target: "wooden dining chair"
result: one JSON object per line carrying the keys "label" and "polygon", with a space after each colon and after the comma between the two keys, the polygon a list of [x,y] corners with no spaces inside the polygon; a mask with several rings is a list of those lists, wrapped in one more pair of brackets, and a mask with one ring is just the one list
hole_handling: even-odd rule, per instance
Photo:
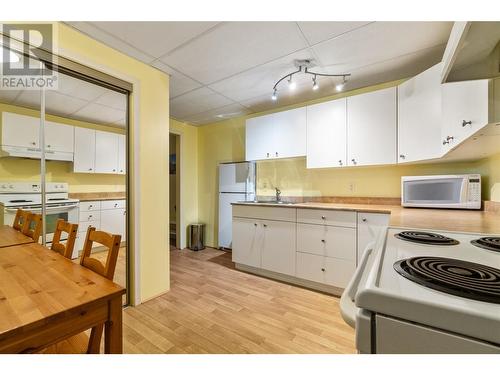
{"label": "wooden dining chair", "polygon": [[22,232],[25,235],[33,239],[35,243],[38,243],[41,234],[42,228],[42,215],[33,213],[29,211],[23,223]]}
{"label": "wooden dining chair", "polygon": [[[87,232],[83,250],[80,259],[80,264],[87,268],[112,281],[114,276],[118,256],[121,242],[121,235],[110,234],[102,231],[98,231],[93,227],[89,227]],[[100,351],[100,344],[104,327],[103,323],[91,329],[90,338],[84,332],[57,343],[41,351],[41,353],[50,354],[98,354]],[[91,257],[91,253],[94,241],[108,249],[107,259],[104,264],[97,259]],[[85,346],[81,344],[88,344]]]}
{"label": "wooden dining chair", "polygon": [[[59,219],[56,224],[56,228],[54,233],[52,242],[51,249],[59,253],[65,257],[71,260],[76,239],[78,227],[78,224],[74,224],[67,222],[63,219]],[[67,233],[67,237],[66,244],[61,243],[61,236],[63,232]]]}
{"label": "wooden dining chair", "polygon": [[15,230],[22,232],[23,228],[23,223],[26,222],[27,218],[30,213],[29,211],[18,209],[15,216],[12,226]]}

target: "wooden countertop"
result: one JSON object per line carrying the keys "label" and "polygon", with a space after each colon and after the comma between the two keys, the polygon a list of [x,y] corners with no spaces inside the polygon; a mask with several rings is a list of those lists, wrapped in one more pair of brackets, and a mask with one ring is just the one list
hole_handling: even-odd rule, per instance
{"label": "wooden countertop", "polygon": [[422,229],[492,234],[500,234],[500,212],[490,211],[463,210],[441,209],[409,208],[394,205],[372,204],[327,203],[314,202],[289,204],[256,203],[248,202],[232,203],[238,205],[259,206],[289,208],[299,208],[341,210],[374,213],[385,213],[390,214],[390,220],[389,225],[393,227],[398,227]]}
{"label": "wooden countertop", "polygon": [[69,198],[74,199],[78,199],[81,201],[94,201],[113,200],[126,199],[126,192],[98,192],[96,193],[69,193]]}

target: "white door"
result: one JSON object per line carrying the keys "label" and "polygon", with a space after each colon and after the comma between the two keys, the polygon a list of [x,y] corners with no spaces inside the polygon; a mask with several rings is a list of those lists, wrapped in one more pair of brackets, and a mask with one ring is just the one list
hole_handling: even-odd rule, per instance
{"label": "white door", "polygon": [[296,223],[290,222],[275,221],[263,220],[261,223],[263,231],[262,242],[262,268],[267,270],[289,275],[295,275],[295,270],[296,236],[295,231]]}
{"label": "white door", "polygon": [[345,288],[354,274],[356,267],[355,261],[336,258],[325,257],[325,283],[339,288]]}
{"label": "white door", "polygon": [[418,75],[406,81],[398,86],[398,162],[402,163],[437,158],[441,156],[442,147],[441,138],[442,111],[441,96],[441,74],[443,63],[439,63]]}
{"label": "white door", "polygon": [[262,236],[263,232],[261,223],[257,220],[253,219],[239,218],[233,218],[232,226],[233,236],[232,258],[233,262],[258,268],[261,268],[261,256]]}
{"label": "white door", "polygon": [[45,122],[45,143],[47,152],[53,151],[70,153],[74,153],[74,127],[67,125],[59,124],[49,121]]}
{"label": "white door", "polygon": [[22,147],[37,148],[39,147],[39,138],[40,118],[15,114],[7,112],[2,112],[2,145]]}
{"label": "white door", "polygon": [[218,247],[231,249],[233,245],[232,244],[232,207],[231,203],[233,203],[246,200],[246,193],[219,193],[219,211],[218,234]]}
{"label": "white door", "polygon": [[307,106],[307,168],[341,167],[346,164],[347,141],[346,102],[346,98],[336,100],[309,106]]}
{"label": "white door", "polygon": [[125,241],[125,216],[125,209],[111,209],[107,210],[102,210],[100,217],[100,228],[104,231],[113,234],[120,234],[122,237],[121,241]]}
{"label": "white door", "polygon": [[100,131],[96,131],[96,142],[95,163],[95,167],[96,173],[108,173],[113,174],[118,173],[118,138],[118,134],[114,133]]}
{"label": "white door", "polygon": [[96,131],[91,129],[75,127],[74,132],[74,155],[73,172],[82,173],[95,173],[95,162],[96,140]]}
{"label": "white door", "polygon": [[268,159],[272,157],[272,152],[274,140],[274,124],[273,122],[274,114],[263,116],[248,119],[246,122],[246,160],[248,161]]}
{"label": "white door", "polygon": [[274,140],[271,152],[271,157],[276,158],[282,158],[306,156],[306,120],[307,112],[306,107],[280,112],[274,114],[273,123],[274,130],[273,139]]}
{"label": "white door", "polygon": [[366,213],[360,212],[358,213],[357,246],[357,262],[358,266],[364,252],[369,244],[376,240],[377,236],[383,228],[389,226],[389,219],[390,215],[388,214]]}
{"label": "white door", "polygon": [[472,81],[447,83],[442,85],[442,105],[443,117],[442,138],[443,152],[445,153],[453,148],[474,133],[483,127],[488,124],[489,92],[489,80],[478,80]]}
{"label": "white door", "polygon": [[347,102],[348,165],[352,166],[388,164],[392,164],[396,163],[396,87],[393,87],[364,94],[348,97]]}
{"label": "white door", "polygon": [[121,174],[125,174],[126,172],[126,136],[124,135],[118,135],[118,173]]}
{"label": "white door", "polygon": [[297,272],[296,276],[299,278],[319,283],[325,283],[326,261],[326,257],[320,255],[316,255],[297,252],[296,256],[297,258]]}

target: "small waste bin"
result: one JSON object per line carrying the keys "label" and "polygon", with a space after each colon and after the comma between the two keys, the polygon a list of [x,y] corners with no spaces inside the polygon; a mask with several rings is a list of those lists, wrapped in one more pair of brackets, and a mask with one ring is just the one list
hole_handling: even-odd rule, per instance
{"label": "small waste bin", "polygon": [[201,250],[205,248],[204,241],[205,224],[197,223],[195,224],[190,224],[189,227],[189,249],[196,251]]}

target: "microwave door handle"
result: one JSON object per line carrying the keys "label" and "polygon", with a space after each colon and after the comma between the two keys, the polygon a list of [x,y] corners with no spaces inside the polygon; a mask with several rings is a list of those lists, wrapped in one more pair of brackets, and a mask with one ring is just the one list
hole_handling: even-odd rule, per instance
{"label": "microwave door handle", "polygon": [[467,177],[462,179],[461,193],[461,197],[460,202],[467,202],[469,198],[468,195],[469,185]]}

